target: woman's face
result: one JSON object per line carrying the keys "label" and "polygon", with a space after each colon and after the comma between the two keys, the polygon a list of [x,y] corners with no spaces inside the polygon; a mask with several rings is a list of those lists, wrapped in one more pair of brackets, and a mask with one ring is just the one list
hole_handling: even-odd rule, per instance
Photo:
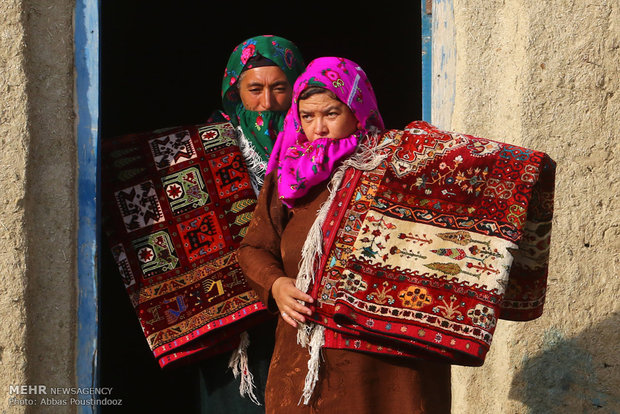
{"label": "woman's face", "polygon": [[324,138],[339,139],[348,137],[357,131],[361,126],[355,116],[347,105],[338,100],[333,98],[327,93],[320,93],[299,101],[299,114],[302,128],[308,140],[311,142],[319,138]]}
{"label": "woman's face", "polygon": [[239,95],[244,106],[247,110],[254,111],[285,111],[290,108],[292,99],[292,88],[288,81],[284,72],[278,66],[264,66],[247,70],[242,75],[239,85]]}

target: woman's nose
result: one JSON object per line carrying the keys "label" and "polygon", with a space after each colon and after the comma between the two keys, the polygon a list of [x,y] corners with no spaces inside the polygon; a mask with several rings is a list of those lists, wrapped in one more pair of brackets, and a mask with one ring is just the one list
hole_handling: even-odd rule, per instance
{"label": "woman's nose", "polygon": [[329,131],[325,120],[321,117],[320,116],[316,118],[314,131],[316,135],[322,136],[326,136],[327,135]]}
{"label": "woman's nose", "polygon": [[268,88],[266,88],[261,96],[260,105],[262,110],[268,111],[273,109],[276,102],[275,101],[275,97],[271,90]]}

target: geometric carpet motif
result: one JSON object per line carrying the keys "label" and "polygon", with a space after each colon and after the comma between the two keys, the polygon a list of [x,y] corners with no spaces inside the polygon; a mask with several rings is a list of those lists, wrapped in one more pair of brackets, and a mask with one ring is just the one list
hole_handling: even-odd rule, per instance
{"label": "geometric carpet motif", "polygon": [[203,358],[231,349],[238,343],[239,333],[260,322],[267,316],[265,308],[248,284],[237,262],[236,251],[247,229],[257,200],[237,144],[234,127],[229,123],[211,123],[129,135],[106,140],[103,145],[103,229],[130,300],[135,310],[148,344],[161,366]]}

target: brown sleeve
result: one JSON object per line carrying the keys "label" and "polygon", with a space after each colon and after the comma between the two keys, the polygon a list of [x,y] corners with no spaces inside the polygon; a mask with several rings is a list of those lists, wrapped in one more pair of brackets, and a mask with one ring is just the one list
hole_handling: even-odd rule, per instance
{"label": "brown sleeve", "polygon": [[277,308],[270,294],[271,287],[276,279],[285,275],[283,268],[280,243],[282,232],[288,220],[288,210],[277,197],[277,187],[274,174],[272,173],[266,176],[263,187],[258,198],[258,202],[246,235],[242,241],[238,250],[238,257],[239,263],[250,285],[258,295],[261,301],[273,312],[277,312]]}

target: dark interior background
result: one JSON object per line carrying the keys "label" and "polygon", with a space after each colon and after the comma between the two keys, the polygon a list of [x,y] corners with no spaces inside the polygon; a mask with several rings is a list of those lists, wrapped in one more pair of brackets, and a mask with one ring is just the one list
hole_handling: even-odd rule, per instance
{"label": "dark interior background", "polygon": [[[293,41],[300,48],[306,63],[319,56],[342,56],[355,61],[365,70],[375,90],[383,118],[388,128],[402,128],[410,121],[421,119],[421,57],[420,2],[399,2],[398,7],[361,7],[359,2],[337,2],[329,4],[298,6],[287,16],[291,2],[254,3],[250,6],[231,6],[232,2],[150,2],[101,0],[101,128],[103,140],[123,134],[179,125],[204,122],[211,112],[221,108],[220,91],[223,72],[232,49],[247,38],[262,34],[278,35]],[[114,388],[112,398],[122,398],[123,407],[102,407],[104,412],[198,412],[198,377],[192,367],[160,369],[148,347],[107,247],[103,244],[100,288],[101,313],[100,330],[100,358],[101,386]]]}

